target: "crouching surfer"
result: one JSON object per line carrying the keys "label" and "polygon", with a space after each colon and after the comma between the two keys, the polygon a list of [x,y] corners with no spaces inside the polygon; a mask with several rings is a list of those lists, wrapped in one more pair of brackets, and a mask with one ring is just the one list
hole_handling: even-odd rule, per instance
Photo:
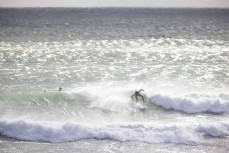
{"label": "crouching surfer", "polygon": [[143,89],[142,89],[138,91],[134,91],[136,92],[131,96],[132,100],[133,100],[134,95],[136,99],[136,103],[138,100],[138,96],[140,96],[145,103],[146,101],[144,99],[143,95],[139,92],[144,91]]}

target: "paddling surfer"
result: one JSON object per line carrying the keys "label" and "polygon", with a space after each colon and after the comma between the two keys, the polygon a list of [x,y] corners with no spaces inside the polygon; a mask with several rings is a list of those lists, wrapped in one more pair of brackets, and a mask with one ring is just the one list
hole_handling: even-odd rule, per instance
{"label": "paddling surfer", "polygon": [[[62,87],[59,87],[58,91],[62,91]],[[43,91],[44,92],[46,92],[45,88]],[[55,90],[50,90],[53,91]]]}

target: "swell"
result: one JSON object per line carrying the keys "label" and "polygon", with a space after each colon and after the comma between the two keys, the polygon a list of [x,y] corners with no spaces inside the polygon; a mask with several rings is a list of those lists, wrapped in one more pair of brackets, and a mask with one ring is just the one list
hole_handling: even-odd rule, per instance
{"label": "swell", "polygon": [[[84,107],[85,111],[92,108],[100,108],[106,110],[117,112],[124,111],[128,109],[132,109],[138,105],[133,106],[134,104],[130,97],[132,93],[128,86],[124,88],[120,86],[113,86],[112,90],[109,85],[107,86],[91,85],[87,87],[80,87],[72,91],[66,92],[32,92],[13,94],[0,94],[0,106],[2,107],[9,106],[12,110],[16,108],[21,105],[25,107],[30,106],[34,108],[41,109],[43,105],[46,111],[49,105],[49,109],[59,108],[58,110],[67,106],[68,106],[69,110],[74,107],[78,109]],[[196,92],[185,94],[179,92],[171,94],[161,92],[157,93],[152,93],[148,92],[143,94],[148,100],[150,104],[143,104],[150,110],[161,109],[153,107],[156,105],[167,109],[171,109],[188,113],[229,113],[229,94],[221,92],[216,94],[211,93],[203,94]]]}
{"label": "swell", "polygon": [[[86,95],[74,94],[68,94],[64,92],[49,91],[47,92],[30,92],[12,93],[4,93],[0,94],[0,102],[12,103],[16,103],[27,104],[35,103],[38,105],[48,103],[54,103],[52,104],[64,102],[65,103],[75,102],[87,103],[88,101]],[[75,103],[77,104],[79,103]]]}

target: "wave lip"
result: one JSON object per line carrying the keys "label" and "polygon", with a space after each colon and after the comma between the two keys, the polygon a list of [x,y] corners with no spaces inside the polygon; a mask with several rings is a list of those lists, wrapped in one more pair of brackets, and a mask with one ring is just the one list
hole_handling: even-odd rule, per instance
{"label": "wave lip", "polygon": [[206,94],[191,94],[182,96],[164,95],[160,94],[156,94],[150,98],[150,102],[151,102],[159,106],[163,107],[167,109],[172,109],[180,111],[187,113],[229,113],[229,95],[227,94],[212,95]]}
{"label": "wave lip", "polygon": [[221,137],[229,135],[229,125],[225,124],[214,124],[192,125],[170,124],[172,125],[161,124],[153,123],[155,124],[138,123],[106,124],[102,125],[82,124],[77,124],[72,122],[60,123],[52,123],[46,122],[40,123],[24,121],[25,120],[12,121],[8,121],[0,120],[0,134],[9,137],[15,138],[20,140],[37,141],[41,141],[55,143],[74,141],[89,139],[109,139],[119,141],[138,141],[150,143],[170,143],[191,144],[195,144],[199,143],[204,135],[216,137]]}

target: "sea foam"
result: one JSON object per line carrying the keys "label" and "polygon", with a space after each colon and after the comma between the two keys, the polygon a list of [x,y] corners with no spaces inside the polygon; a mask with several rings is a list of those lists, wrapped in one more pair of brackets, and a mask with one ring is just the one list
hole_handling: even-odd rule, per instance
{"label": "sea foam", "polygon": [[189,144],[194,145],[199,143],[203,138],[203,136],[223,137],[229,135],[229,125],[225,123],[221,123],[213,124],[209,123],[186,125],[180,123],[174,124],[152,123],[154,124],[144,123],[127,123],[95,125],[96,124],[80,124],[72,122],[61,123],[45,122],[34,122],[22,120],[13,121],[1,120],[0,123],[0,131],[1,135],[18,139],[22,140],[37,141],[43,141],[47,142],[56,143],[74,141],[89,139],[109,139],[119,141],[138,141],[150,143],[172,143]]}
{"label": "sea foam", "polygon": [[229,113],[229,94],[222,94],[224,93],[214,95],[212,94],[200,94],[194,93],[196,94],[178,95],[173,94],[175,95],[167,94],[169,95],[161,94],[157,94],[153,95],[150,99],[150,103],[151,102],[159,106],[163,107],[167,109],[172,109],[177,110],[188,113],[199,113],[203,112],[216,113]]}

